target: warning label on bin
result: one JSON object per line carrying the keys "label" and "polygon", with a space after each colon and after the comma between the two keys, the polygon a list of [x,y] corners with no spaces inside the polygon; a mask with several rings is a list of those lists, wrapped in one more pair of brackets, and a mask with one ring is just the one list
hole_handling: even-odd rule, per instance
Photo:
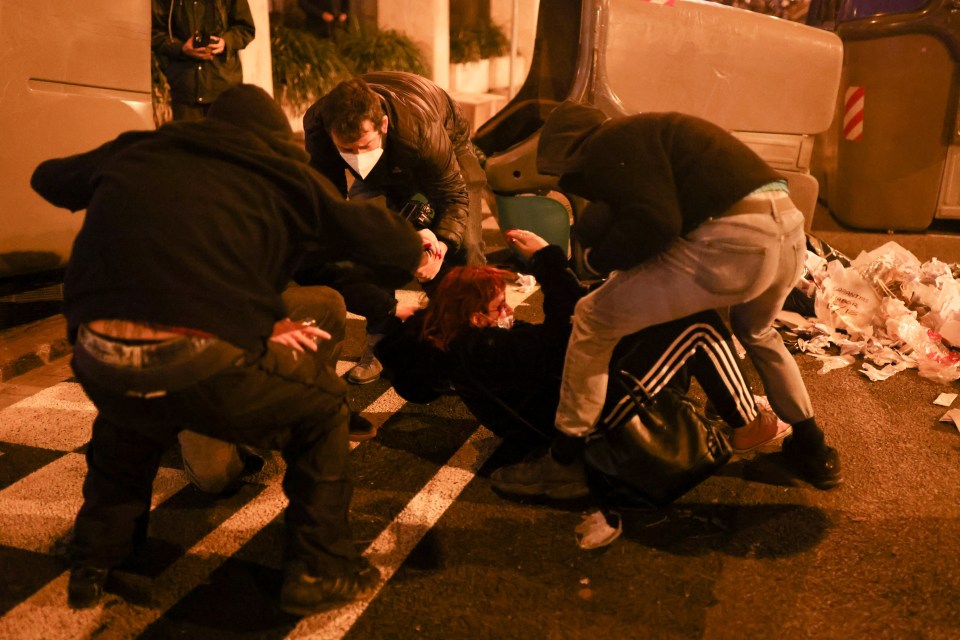
{"label": "warning label on bin", "polygon": [[845,105],[843,125],[843,135],[846,140],[853,141],[861,141],[863,136],[864,110],[864,100],[865,92],[863,87],[859,86],[850,86],[846,89],[845,96]]}

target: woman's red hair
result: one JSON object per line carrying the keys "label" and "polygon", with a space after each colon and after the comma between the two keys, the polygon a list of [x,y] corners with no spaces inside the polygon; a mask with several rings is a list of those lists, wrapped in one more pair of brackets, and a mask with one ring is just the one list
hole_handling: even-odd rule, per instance
{"label": "woman's red hair", "polygon": [[472,326],[471,319],[474,313],[479,312],[486,314],[490,303],[505,290],[506,282],[516,280],[516,274],[505,270],[487,266],[468,266],[452,268],[431,296],[426,309],[424,322],[421,332],[421,339],[428,341],[442,351],[446,351],[451,342]]}

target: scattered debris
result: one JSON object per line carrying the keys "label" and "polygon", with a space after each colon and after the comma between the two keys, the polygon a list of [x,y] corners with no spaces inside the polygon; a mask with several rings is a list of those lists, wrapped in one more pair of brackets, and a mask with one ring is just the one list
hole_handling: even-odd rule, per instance
{"label": "scattered debris", "polygon": [[518,274],[516,282],[517,291],[520,293],[528,293],[532,291],[536,288],[537,284],[534,275]]}
{"label": "scattered debris", "polygon": [[951,406],[958,396],[958,394],[954,393],[941,393],[933,402],[933,404],[947,407]]}
{"label": "scattered debris", "polygon": [[936,259],[923,263],[893,240],[850,261],[820,241],[808,237],[808,249],[804,275],[796,291],[813,297],[814,316],[805,317],[789,309],[778,316],[778,321],[797,337],[797,349],[823,361],[822,373],[863,360],[860,372],[873,381],[884,380],[907,368],[917,368],[920,376],[944,383],[960,379],[960,269],[960,265],[949,265]]}
{"label": "scattered debris", "polygon": [[598,510],[584,516],[581,522],[575,529],[577,544],[583,549],[594,549],[608,545],[618,538],[622,532],[622,520],[616,513],[610,516],[615,519],[616,527],[612,527],[608,522],[607,518],[602,511]]}
{"label": "scattered debris", "polygon": [[955,427],[960,433],[960,409],[951,409],[944,414],[939,420],[939,422],[946,423],[953,423]]}

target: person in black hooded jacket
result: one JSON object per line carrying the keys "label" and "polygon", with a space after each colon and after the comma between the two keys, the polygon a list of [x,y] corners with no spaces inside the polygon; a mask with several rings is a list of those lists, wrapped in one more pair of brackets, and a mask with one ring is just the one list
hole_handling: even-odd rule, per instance
{"label": "person in black hooded jacket", "polygon": [[78,609],[98,603],[108,574],[146,538],[153,482],[163,453],[184,429],[257,448],[280,449],[288,467],[282,484],[289,501],[286,516],[288,539],[280,606],[293,614],[309,614],[334,600],[354,597],[375,585],[379,573],[356,553],[348,521],[351,487],[346,468],[348,450],[346,388],[332,366],[344,334],[345,310],[339,294],[321,287],[297,291],[295,297],[326,330],[291,321],[282,295],[308,240],[368,262],[414,272],[422,259],[420,238],[409,224],[372,203],[346,203],[328,181],[311,169],[279,106],[260,88],[244,84],[224,92],[202,122],[174,122],[154,131],[128,132],[92,151],[39,164],[32,177],[32,187],[51,203],[74,211],[87,209],[64,279],[64,306],[76,377],[98,409],[88,447],[83,503],[75,523],[67,601]]}
{"label": "person in black hooded jacket", "polygon": [[[806,252],[804,216],[789,197],[787,181],[744,143],[712,122],[682,113],[648,113],[611,117],[591,105],[566,100],[547,116],[539,136],[537,162],[540,173],[559,176],[560,189],[592,201],[581,213],[573,231],[585,248],[585,263],[600,274],[610,274],[602,285],[578,302],[566,356],[556,426],[574,437],[585,437],[594,429],[606,396],[607,368],[612,353],[622,336],[704,310],[728,309],[731,328],[756,367],[775,413],[794,430],[783,443],[783,455],[801,478],[824,491],[843,483],[838,452],[827,444],[798,366],[772,324],[801,273]],[[734,433],[733,449],[747,449],[779,435],[772,424],[758,429],[742,429]]]}

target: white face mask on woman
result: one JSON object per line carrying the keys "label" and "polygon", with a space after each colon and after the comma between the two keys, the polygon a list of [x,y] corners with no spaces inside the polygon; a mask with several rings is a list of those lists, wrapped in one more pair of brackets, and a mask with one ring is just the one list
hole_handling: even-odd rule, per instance
{"label": "white face mask on woman", "polygon": [[361,179],[365,179],[372,170],[383,154],[382,141],[381,137],[381,146],[375,149],[359,153],[350,153],[340,152],[341,156],[349,166],[357,172]]}
{"label": "white face mask on woman", "polygon": [[503,329],[511,329],[514,324],[514,317],[513,313],[507,313],[505,309],[501,309],[500,315],[498,316],[497,323],[497,327]]}

